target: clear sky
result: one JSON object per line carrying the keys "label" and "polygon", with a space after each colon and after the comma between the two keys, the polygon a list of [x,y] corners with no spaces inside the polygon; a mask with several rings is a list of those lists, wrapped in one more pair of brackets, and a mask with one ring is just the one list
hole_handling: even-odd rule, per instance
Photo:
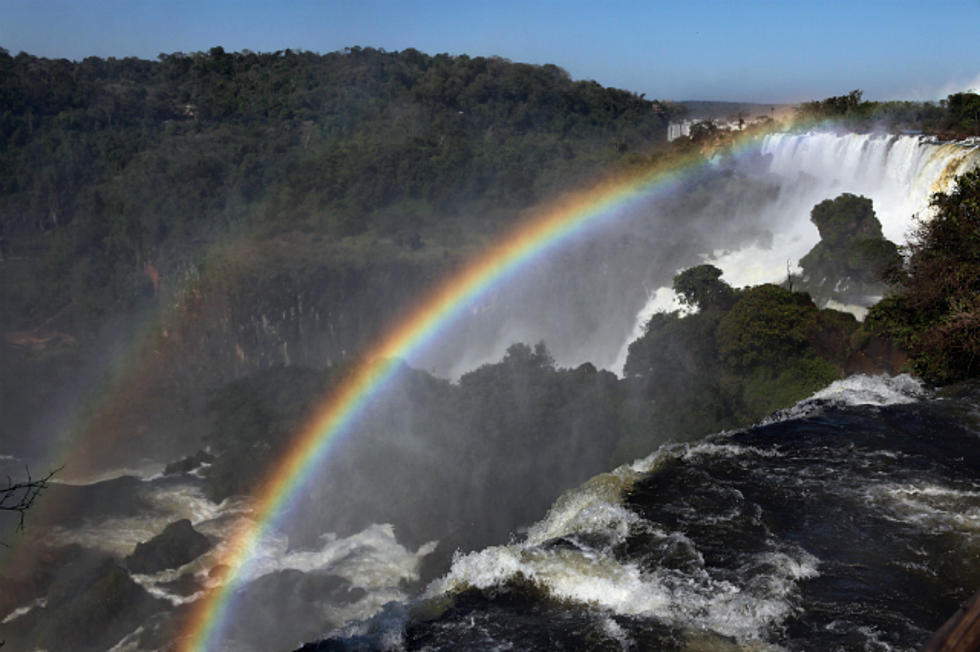
{"label": "clear sky", "polygon": [[205,51],[218,44],[228,50],[272,51],[291,48],[323,53],[355,45],[397,50],[413,47],[424,52],[506,57],[515,61],[558,64],[576,79],[594,79],[600,83],[646,94],[648,98],[789,102],[839,95],[860,87],[870,99],[936,99],[954,91],[980,87],[980,0],[753,0],[741,2],[714,0],[621,0],[542,2],[531,0],[279,0],[0,0],[0,45],[13,54],[23,51],[40,56],[81,59],[87,56],[155,58],[160,53]]}

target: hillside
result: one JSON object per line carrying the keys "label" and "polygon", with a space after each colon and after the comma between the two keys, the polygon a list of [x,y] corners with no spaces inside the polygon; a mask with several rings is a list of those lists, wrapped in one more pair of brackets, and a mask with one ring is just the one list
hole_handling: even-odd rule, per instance
{"label": "hillside", "polygon": [[79,63],[0,51],[0,231],[6,258],[32,259],[37,286],[28,297],[6,297],[5,327],[24,328],[55,315],[93,316],[131,304],[193,265],[214,242],[244,235],[269,239],[290,231],[358,247],[380,239],[413,251],[433,242],[455,247],[495,232],[523,208],[582,178],[656,148],[664,139],[665,124],[679,108],[587,81],[573,81],[561,68],[513,63],[502,59],[354,48],[322,55],[307,52],[229,53],[216,46],[206,53],[160,55],[157,61],[89,57]]}

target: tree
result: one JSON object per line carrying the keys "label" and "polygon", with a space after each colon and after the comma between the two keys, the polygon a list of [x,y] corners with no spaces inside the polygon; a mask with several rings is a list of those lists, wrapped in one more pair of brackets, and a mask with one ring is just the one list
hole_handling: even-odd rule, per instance
{"label": "tree", "polygon": [[958,177],[954,191],[932,195],[931,206],[936,211],[932,219],[920,221],[908,244],[909,258],[905,270],[898,276],[900,291],[873,306],[865,322],[874,331],[892,337],[909,350],[911,369],[926,380],[938,384],[955,382],[980,375],[980,169]]}
{"label": "tree", "polygon": [[816,325],[817,309],[807,294],[790,291],[773,284],[764,284],[744,290],[738,301],[719,322],[717,333],[717,342],[720,355],[733,369],[746,371],[759,366],[781,367],[789,360],[808,353],[810,336]]}
{"label": "tree", "polygon": [[681,298],[682,302],[689,306],[704,310],[716,309],[727,310],[735,303],[737,296],[735,290],[725,282],[720,280],[723,273],[720,269],[709,264],[704,264],[686,269],[675,276],[673,280],[673,289]]}
{"label": "tree", "polygon": [[823,301],[833,298],[845,302],[862,301],[863,297],[883,294],[885,289],[883,278],[902,263],[895,244],[883,237],[881,226],[874,212],[872,200],[844,192],[833,200],[823,200],[811,210],[811,220],[818,228],[821,239],[799,262],[804,272],[803,279],[804,287],[817,299]]}
{"label": "tree", "polygon": [[696,122],[692,125],[690,131],[690,137],[692,141],[697,142],[709,141],[717,135],[718,131],[718,127],[710,120]]}

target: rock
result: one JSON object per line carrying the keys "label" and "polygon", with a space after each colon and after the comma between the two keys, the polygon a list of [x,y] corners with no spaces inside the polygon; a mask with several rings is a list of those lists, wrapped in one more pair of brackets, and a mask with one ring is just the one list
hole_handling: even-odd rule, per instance
{"label": "rock", "polygon": [[126,567],[132,572],[146,574],[179,567],[191,561],[210,549],[212,544],[207,537],[195,530],[188,519],[183,519],[168,525],[161,534],[146,542],[138,543],[133,553],[125,559]]}
{"label": "rock", "polygon": [[215,457],[203,450],[199,450],[195,455],[186,457],[165,466],[164,475],[185,475],[207,466],[214,462]]}
{"label": "rock", "polygon": [[45,588],[45,593],[26,614],[0,625],[0,640],[5,640],[14,649],[71,650],[81,652],[95,652],[108,649],[152,615],[166,609],[166,603],[151,596],[111,557],[102,553],[73,546],[56,550],[57,574]]}

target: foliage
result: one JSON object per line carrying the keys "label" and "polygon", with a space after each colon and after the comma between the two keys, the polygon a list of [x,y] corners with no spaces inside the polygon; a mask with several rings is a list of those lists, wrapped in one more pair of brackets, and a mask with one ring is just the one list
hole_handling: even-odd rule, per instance
{"label": "foliage", "polygon": [[959,176],[954,191],[932,195],[931,205],[936,214],[932,218],[920,221],[909,243],[909,259],[904,273],[898,276],[899,290],[872,308],[867,319],[868,325],[877,332],[893,337],[909,350],[912,369],[931,383],[947,383],[973,377],[980,373],[980,169]]}
{"label": "foliage", "polygon": [[673,280],[673,287],[683,302],[689,306],[704,310],[715,309],[726,310],[732,306],[736,299],[736,293],[728,284],[719,280],[723,271],[709,264],[704,264],[687,269],[676,275]]}
{"label": "foliage", "polygon": [[220,389],[209,402],[208,407],[212,420],[212,427],[204,442],[219,459],[208,474],[206,489],[210,498],[219,501],[231,495],[248,493],[263,476],[269,461],[277,459],[293,435],[298,432],[309,409],[324,392],[331,382],[333,376],[328,372],[317,372],[306,369],[275,367],[262,374],[231,382]]}
{"label": "foliage", "polygon": [[847,303],[861,300],[870,295],[882,295],[885,289],[883,279],[900,266],[901,258],[895,244],[884,238],[870,199],[845,193],[832,200],[823,200],[811,210],[811,220],[818,228],[822,239],[799,262],[803,270],[803,286],[820,300],[837,299]]}
{"label": "foliage", "polygon": [[952,94],[937,103],[928,102],[894,101],[879,102],[862,100],[863,91],[855,90],[845,95],[803,103],[797,107],[797,117],[805,122],[818,121],[831,121],[841,124],[851,130],[863,131],[877,129],[934,133],[944,137],[963,137],[980,135],[980,94],[972,91]]}
{"label": "foliage", "polygon": [[807,294],[799,292],[795,293],[773,284],[764,284],[743,291],[738,301],[719,322],[717,333],[718,352],[722,359],[734,369],[746,370],[761,366],[778,365],[781,361],[803,355],[809,344],[809,335],[816,325],[816,308]]}
{"label": "foliage", "polygon": [[32,234],[44,233],[45,262],[36,269],[42,292],[33,309],[43,318],[67,306],[81,315],[100,315],[116,306],[130,305],[153,291],[145,270],[149,264],[165,275],[189,261],[197,262],[209,243],[241,230],[275,232],[300,229],[338,239],[367,232],[417,250],[426,242],[446,242],[459,233],[492,234],[526,206],[600,170],[641,158],[664,142],[666,122],[681,108],[587,81],[573,81],[560,67],[512,63],[504,59],[385,51],[356,47],[323,55],[293,51],[228,53],[218,46],[208,52],[161,54],[157,61],[89,57],[80,63],[0,52],[0,234],[15,253],[23,253]]}
{"label": "foliage", "polygon": [[[506,539],[517,515],[519,522],[531,522],[563,491],[608,468],[609,459],[626,426],[621,416],[622,389],[614,375],[587,364],[574,369],[557,369],[545,345],[513,344],[500,362],[483,366],[463,376],[456,385],[404,366],[395,371],[389,389],[355,425],[358,430],[345,447],[345,463],[372,473],[326,475],[319,484],[323,500],[311,495],[308,514],[322,514],[334,531],[358,530],[369,524],[355,521],[362,512],[395,524],[400,534],[423,543],[436,532],[447,532],[446,553]],[[314,406],[344,377],[345,370],[320,372],[294,367],[269,369],[229,384],[217,393],[212,403],[213,429],[207,440],[216,459],[206,472],[209,496],[218,499],[252,489],[297,433],[297,411],[281,401]],[[378,505],[379,488],[368,483],[384,472],[384,486],[395,489]],[[358,501],[367,501],[372,509],[357,510]],[[486,515],[477,523],[471,523],[473,513]]]}
{"label": "foliage", "polygon": [[768,284],[735,291],[720,279],[721,271],[707,264],[683,271],[674,278],[674,288],[686,302],[701,308],[696,314],[657,313],[648,321],[644,335],[631,344],[623,373],[641,401],[649,402],[656,425],[665,429],[660,435],[688,439],[725,429],[751,424],[772,411],[795,403],[841,375],[850,351],[849,338],[858,325],[852,316],[830,310],[818,311],[808,295]]}
{"label": "foliage", "polygon": [[863,91],[856,89],[846,95],[830,97],[822,100],[801,103],[797,109],[798,113],[810,116],[835,117],[843,117],[866,112],[873,103],[862,100]]}
{"label": "foliage", "polygon": [[821,239],[832,245],[841,245],[853,239],[883,238],[880,224],[874,213],[872,201],[865,197],[844,193],[832,200],[825,200],[815,205],[811,212],[811,220],[818,229]]}

